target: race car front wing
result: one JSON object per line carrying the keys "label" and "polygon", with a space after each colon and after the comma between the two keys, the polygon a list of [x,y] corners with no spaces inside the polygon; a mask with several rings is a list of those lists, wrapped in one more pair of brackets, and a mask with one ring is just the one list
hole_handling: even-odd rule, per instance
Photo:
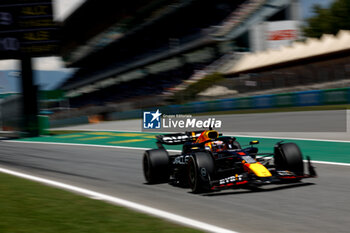
{"label": "race car front wing", "polygon": [[272,176],[268,177],[258,177],[248,173],[242,174],[238,174],[228,177],[223,178],[218,180],[214,180],[209,182],[210,190],[215,191],[226,189],[237,188],[244,186],[259,186],[273,184],[280,184],[300,181],[302,179],[309,178],[313,178],[318,177],[314,167],[312,165],[309,157],[307,157],[307,162],[308,174],[298,175],[290,171],[284,170],[271,170]]}

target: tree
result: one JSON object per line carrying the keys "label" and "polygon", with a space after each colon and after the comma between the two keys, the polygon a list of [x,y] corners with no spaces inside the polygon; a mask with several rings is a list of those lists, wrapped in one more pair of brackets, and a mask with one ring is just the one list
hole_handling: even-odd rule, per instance
{"label": "tree", "polygon": [[324,34],[336,34],[340,30],[350,30],[350,0],[336,0],[330,7],[329,9],[322,8],[321,6],[315,5],[313,10],[317,14],[307,20],[307,25],[304,29],[304,33],[306,37],[320,37]]}

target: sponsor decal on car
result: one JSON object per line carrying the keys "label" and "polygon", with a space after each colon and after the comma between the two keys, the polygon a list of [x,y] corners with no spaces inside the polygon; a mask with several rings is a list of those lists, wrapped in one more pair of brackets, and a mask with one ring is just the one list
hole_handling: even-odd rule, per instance
{"label": "sponsor decal on car", "polygon": [[178,156],[180,157],[176,157],[173,162],[173,164],[177,165],[181,164],[182,165],[187,164],[189,157],[190,156]]}
{"label": "sponsor decal on car", "polygon": [[232,183],[238,181],[242,181],[243,177],[243,175],[235,175],[237,176],[232,176],[222,179],[219,180],[219,183],[220,185],[225,184]]}

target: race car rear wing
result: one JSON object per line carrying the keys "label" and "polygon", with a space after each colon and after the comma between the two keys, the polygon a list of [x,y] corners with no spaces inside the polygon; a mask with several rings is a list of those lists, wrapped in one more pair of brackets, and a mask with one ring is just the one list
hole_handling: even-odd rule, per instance
{"label": "race car rear wing", "polygon": [[201,134],[204,131],[191,131],[193,132],[178,133],[170,134],[158,135],[156,136],[157,142],[158,147],[163,145],[178,145],[183,144],[187,142],[192,142],[196,140]]}

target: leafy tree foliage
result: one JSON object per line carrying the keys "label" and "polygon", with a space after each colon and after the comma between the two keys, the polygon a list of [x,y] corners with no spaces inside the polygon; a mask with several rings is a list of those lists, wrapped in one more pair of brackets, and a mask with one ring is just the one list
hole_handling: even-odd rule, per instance
{"label": "leafy tree foliage", "polygon": [[318,5],[315,5],[313,10],[317,14],[307,20],[308,25],[304,29],[304,33],[306,37],[320,37],[324,34],[336,34],[340,30],[350,30],[350,0],[336,0],[330,7],[329,9],[325,9]]}

